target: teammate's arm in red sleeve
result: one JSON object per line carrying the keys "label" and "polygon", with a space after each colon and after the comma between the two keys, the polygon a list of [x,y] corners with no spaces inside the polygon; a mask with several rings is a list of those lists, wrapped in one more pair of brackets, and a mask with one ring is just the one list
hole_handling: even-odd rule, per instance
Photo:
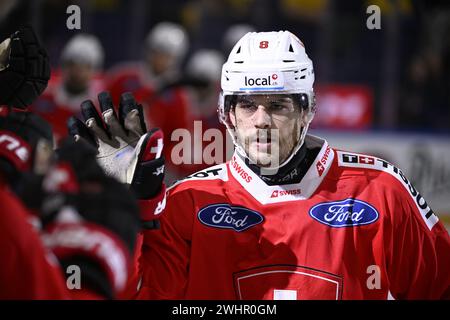
{"label": "teammate's arm in red sleeve", "polygon": [[183,299],[185,294],[185,289],[187,284],[190,253],[190,245],[192,224],[193,206],[190,197],[185,194],[179,194],[171,195],[169,194],[165,211],[160,221],[161,225],[159,230],[152,230],[144,231],[143,245],[140,260],[140,266],[142,273],[141,285],[137,297],[139,299]]}
{"label": "teammate's arm in red sleeve", "polygon": [[39,300],[43,299],[62,300],[70,299],[81,300],[102,299],[104,298],[88,288],[83,287],[70,290],[67,286],[65,274],[58,261],[44,246],[38,234],[27,221],[28,213],[24,207],[11,195],[0,190],[0,224],[0,258],[2,265],[0,272],[0,299],[10,299]]}
{"label": "teammate's arm in red sleeve", "polygon": [[[390,285],[390,293],[396,299],[450,299],[450,239],[448,233],[436,215],[412,186],[409,191],[402,185],[394,197],[396,203],[392,213],[393,230],[392,235],[392,252],[388,266],[388,274]],[[415,198],[410,194],[416,194]]]}
{"label": "teammate's arm in red sleeve", "polygon": [[52,264],[52,257],[44,247],[37,233],[28,221],[28,213],[15,196],[5,186],[0,180],[0,260],[2,264],[0,271],[0,299],[68,299],[68,294],[64,277],[55,258]]}

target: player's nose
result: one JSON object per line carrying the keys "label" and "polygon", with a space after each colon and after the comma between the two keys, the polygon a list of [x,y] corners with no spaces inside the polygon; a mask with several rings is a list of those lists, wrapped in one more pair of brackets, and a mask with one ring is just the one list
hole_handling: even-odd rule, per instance
{"label": "player's nose", "polygon": [[270,128],[272,121],[271,115],[267,112],[266,108],[262,105],[259,105],[257,109],[253,115],[253,120],[255,127],[260,128]]}

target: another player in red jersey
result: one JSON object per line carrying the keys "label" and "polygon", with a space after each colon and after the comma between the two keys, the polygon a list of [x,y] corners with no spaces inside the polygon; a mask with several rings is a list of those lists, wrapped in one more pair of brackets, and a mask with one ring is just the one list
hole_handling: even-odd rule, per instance
{"label": "another player in red jersey", "polygon": [[[189,175],[215,164],[223,163],[226,159],[226,130],[217,117],[217,96],[220,91],[220,76],[224,58],[220,52],[212,49],[200,49],[193,54],[188,61],[186,67],[186,87],[189,109],[193,123],[192,134],[188,143],[195,146],[192,151],[189,159],[181,156],[178,148],[175,149],[174,155],[179,157],[179,161],[184,161],[183,165]],[[180,146],[184,143],[176,143]],[[209,145],[211,149],[205,149]]]}
{"label": "another player in red jersey", "polygon": [[95,150],[80,143],[65,142],[55,155],[53,151],[53,138],[50,125],[37,115],[24,109],[33,102],[46,87],[50,72],[46,53],[30,27],[23,27],[0,45],[0,104],[6,105],[0,107],[0,262],[0,299],[101,299],[118,297],[125,289],[132,266],[131,257],[139,228],[139,210],[135,199],[123,185],[106,175],[96,162]]}
{"label": "another player in red jersey", "polygon": [[[53,153],[50,126],[36,115],[26,111],[10,111],[0,116],[0,256],[3,263],[0,269],[0,298],[5,299],[93,299],[116,298],[124,291],[128,283],[128,277],[132,272],[132,256],[139,228],[139,210],[133,195],[119,182],[107,177],[95,160],[95,150],[84,147],[79,143],[68,142],[56,151],[56,160],[52,161]],[[78,269],[78,285],[70,286],[74,267]]]}
{"label": "another player in red jersey", "polygon": [[[222,77],[223,101],[220,108],[221,119],[235,135],[236,153],[228,163],[204,170],[205,175],[184,180],[170,189],[165,215],[162,219],[160,232],[149,233],[143,253],[144,272],[141,293],[144,298],[229,299],[435,299],[449,297],[450,240],[447,232],[424,200],[399,169],[384,161],[373,157],[334,150],[322,139],[305,135],[315,110],[313,87],[314,76],[312,64],[300,40],[289,32],[249,33],[237,43],[223,68]],[[376,272],[380,283],[371,283],[370,276]]]}
{"label": "another player in red jersey", "polygon": [[[34,226],[39,224],[39,219],[25,205],[16,192],[23,187],[22,176],[28,171],[39,171],[48,166],[49,156],[52,151],[51,142],[51,133],[48,127],[33,115],[28,116],[23,113],[15,115],[4,115],[4,106],[0,118],[0,251],[2,263],[0,270],[0,299],[53,299],[68,298],[69,294],[65,283],[65,279],[56,258],[43,244]],[[20,127],[24,123],[28,128]]]}
{"label": "another player in red jersey", "polygon": [[71,116],[78,115],[80,103],[88,99],[94,99],[97,93],[104,90],[104,83],[102,69],[104,54],[100,41],[94,36],[89,34],[78,34],[70,39],[63,49],[61,56],[61,69],[53,73],[48,87],[42,95],[31,105],[30,110],[38,114],[50,123],[57,141],[67,136],[67,121]]}
{"label": "another player in red jersey", "polygon": [[325,140],[307,134],[308,127],[314,116],[316,108],[313,88],[314,76],[313,66],[301,41],[289,31],[274,32],[248,33],[237,42],[222,69],[222,90],[219,108],[220,118],[234,138],[235,153],[227,163],[211,167],[175,184],[168,191],[166,211],[160,222],[161,230],[151,230],[144,235],[141,259],[142,281],[136,297],[144,299],[363,299],[450,299],[450,237],[434,212],[401,170],[384,160],[371,156],[333,149]]}
{"label": "another player in red jersey", "polygon": [[180,69],[181,63],[188,49],[188,37],[184,28],[177,24],[170,22],[161,22],[154,26],[150,31],[145,40],[145,49],[144,56],[141,61],[119,64],[111,70],[108,75],[108,89],[113,99],[114,104],[118,105],[120,97],[123,92],[131,92],[136,95],[143,90],[143,94],[157,92],[169,84],[178,80],[180,76]]}
{"label": "another player in red jersey", "polygon": [[181,64],[187,52],[189,43],[187,33],[182,26],[171,22],[161,22],[154,26],[150,31],[145,40],[145,50],[143,59],[138,62],[119,65],[112,69],[107,76],[108,82],[107,87],[112,97],[114,105],[119,105],[121,93],[130,92],[142,103],[146,121],[150,127],[158,127],[162,129],[166,137],[165,142],[164,154],[167,160],[167,179],[172,180],[188,174],[189,169],[182,165],[173,164],[170,157],[173,146],[177,143],[171,141],[172,133],[178,129],[184,129],[191,130],[192,123],[185,89],[180,85],[181,71]]}

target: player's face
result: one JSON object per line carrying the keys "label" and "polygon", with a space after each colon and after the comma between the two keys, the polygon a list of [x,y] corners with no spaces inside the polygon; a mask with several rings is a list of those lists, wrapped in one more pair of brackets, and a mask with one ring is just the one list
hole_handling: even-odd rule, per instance
{"label": "player's face", "polygon": [[174,64],[175,59],[172,55],[162,51],[151,50],[147,57],[149,66],[152,71],[155,75],[159,75],[164,73],[168,70],[171,69]]}
{"label": "player's face", "polygon": [[53,154],[53,150],[52,146],[50,142],[44,139],[40,139],[37,144],[36,147],[35,153],[34,166],[33,171],[37,174],[42,175],[46,173],[50,167]]}
{"label": "player's face", "polygon": [[91,80],[94,74],[94,69],[90,65],[82,63],[78,63],[68,62],[63,67],[63,74],[65,86],[71,93],[76,94],[82,93],[88,89]]}
{"label": "player's face", "polygon": [[301,126],[301,113],[290,95],[274,94],[269,95],[245,95],[237,96],[237,101],[234,109],[230,114],[230,118],[232,123],[235,128],[238,142],[244,149],[251,160],[258,165],[262,167],[276,167],[289,157],[299,138]]}

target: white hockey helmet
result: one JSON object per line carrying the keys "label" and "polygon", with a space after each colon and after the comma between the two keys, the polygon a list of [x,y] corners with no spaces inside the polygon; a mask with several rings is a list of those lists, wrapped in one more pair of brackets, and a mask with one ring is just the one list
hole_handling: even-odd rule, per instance
{"label": "white hockey helmet", "polygon": [[161,22],[154,26],[147,36],[146,41],[146,46],[148,50],[155,50],[163,52],[168,54],[172,56],[179,62],[185,55],[188,49],[188,37],[187,33],[184,28],[180,25],[175,23],[169,22]]}
{"label": "white hockey helmet", "polygon": [[104,59],[104,51],[102,46],[99,40],[96,36],[88,34],[78,34],[73,37],[68,42],[63,49],[61,57],[61,61],[64,63],[71,61],[77,63],[84,63],[89,65],[96,69],[102,68]]}
{"label": "white hockey helmet", "polygon": [[194,53],[187,63],[186,70],[187,74],[193,77],[210,82],[214,82],[218,83],[220,81],[222,66],[224,62],[224,59],[222,55],[219,51],[210,49],[201,49]]}
{"label": "white hockey helmet", "polygon": [[248,157],[243,149],[234,138],[233,126],[230,120],[229,114],[233,104],[233,97],[237,95],[262,94],[299,94],[302,111],[302,129],[297,144],[293,149],[291,154],[279,167],[287,163],[297,152],[303,144],[309,125],[313,118],[316,110],[314,93],[313,89],[314,77],[313,63],[306,54],[304,45],[295,35],[288,31],[280,31],[278,32],[254,32],[248,33],[239,40],[233,48],[226,63],[222,67],[221,85],[222,91],[219,98],[218,112],[220,121],[225,124],[233,139],[237,150],[246,157]]}

